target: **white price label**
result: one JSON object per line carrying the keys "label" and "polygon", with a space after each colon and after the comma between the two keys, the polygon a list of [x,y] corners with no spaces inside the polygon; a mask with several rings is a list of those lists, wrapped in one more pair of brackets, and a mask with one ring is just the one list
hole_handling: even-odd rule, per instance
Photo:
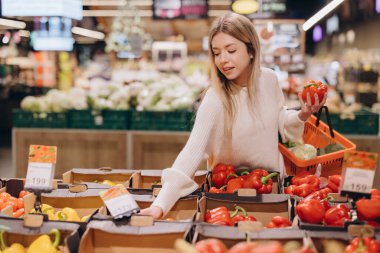
{"label": "white price label", "polygon": [[32,162],[27,165],[29,166],[28,167],[27,174],[25,187],[30,188],[39,188],[52,187],[52,183],[54,174],[54,165],[50,163],[42,163]]}
{"label": "white price label", "polygon": [[129,194],[126,194],[110,199],[103,201],[106,205],[112,216],[115,217],[119,216],[127,212],[135,209],[139,209],[139,207],[133,197]]}
{"label": "white price label", "polygon": [[372,189],[374,177],[375,175],[375,171],[371,170],[362,169],[356,168],[346,168],[343,185],[342,189],[346,191],[356,192],[363,193],[370,193],[371,189]]}

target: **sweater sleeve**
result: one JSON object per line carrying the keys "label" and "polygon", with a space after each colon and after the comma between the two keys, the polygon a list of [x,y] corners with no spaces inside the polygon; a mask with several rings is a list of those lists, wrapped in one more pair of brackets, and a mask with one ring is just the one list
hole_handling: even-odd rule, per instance
{"label": "sweater sleeve", "polygon": [[275,93],[277,98],[279,111],[279,121],[278,119],[279,126],[279,130],[281,137],[284,142],[289,141],[298,141],[302,140],[303,133],[304,129],[304,124],[305,122],[301,120],[298,116],[299,111],[295,110],[288,110],[285,104],[285,100],[284,95],[280,86],[279,85],[278,80],[276,74],[272,72],[273,79],[275,83]]}
{"label": "sweater sleeve", "polygon": [[164,170],[161,177],[162,189],[152,205],[162,208],[164,215],[168,213],[178,199],[191,193],[196,190],[198,186],[193,179],[193,177],[200,164],[207,159],[214,141],[214,136],[216,124],[220,116],[223,123],[223,107],[220,100],[212,89],[209,89],[206,94],[197,112],[193,129],[185,146],[176,159],[172,167]]}

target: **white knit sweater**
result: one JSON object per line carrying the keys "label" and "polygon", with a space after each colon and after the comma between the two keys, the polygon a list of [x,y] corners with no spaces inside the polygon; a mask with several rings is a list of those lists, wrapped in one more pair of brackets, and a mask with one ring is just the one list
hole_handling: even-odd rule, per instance
{"label": "white knit sweater", "polygon": [[194,173],[203,161],[211,158],[214,165],[220,162],[235,165],[233,166],[246,165],[252,167],[264,167],[284,174],[283,160],[278,148],[278,131],[284,140],[297,140],[302,137],[304,122],[298,119],[298,111],[286,110],[283,93],[279,86],[275,73],[271,69],[262,68],[259,80],[260,97],[257,105],[259,109],[255,117],[249,110],[248,95],[246,87],[239,88],[234,95],[236,99],[236,110],[232,133],[232,148],[233,152],[231,160],[227,160],[226,149],[224,149],[222,143],[224,131],[224,115],[222,102],[212,88],[208,90],[198,110],[194,126],[187,143],[176,159],[172,167],[163,171],[161,180],[163,187],[152,205],[161,207],[166,215],[179,198],[188,195],[199,187],[193,180]]}

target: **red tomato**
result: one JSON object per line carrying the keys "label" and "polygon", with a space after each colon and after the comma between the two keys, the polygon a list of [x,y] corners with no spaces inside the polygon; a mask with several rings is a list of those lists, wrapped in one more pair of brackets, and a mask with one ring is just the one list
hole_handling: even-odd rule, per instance
{"label": "red tomato", "polygon": [[314,95],[317,94],[318,96],[319,103],[322,101],[327,91],[327,86],[321,82],[317,82],[313,80],[310,80],[304,87],[302,93],[302,100],[305,102],[307,102],[307,95],[309,92],[310,96],[311,104],[313,105],[315,104],[315,100]]}

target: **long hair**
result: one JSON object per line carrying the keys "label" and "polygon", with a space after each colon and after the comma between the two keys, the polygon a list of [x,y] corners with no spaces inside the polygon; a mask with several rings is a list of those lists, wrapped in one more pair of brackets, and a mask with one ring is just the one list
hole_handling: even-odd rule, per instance
{"label": "long hair", "polygon": [[226,143],[229,150],[228,155],[231,155],[231,148],[233,121],[234,123],[236,107],[231,87],[232,82],[228,80],[217,67],[214,60],[215,56],[212,50],[212,41],[215,35],[219,33],[224,33],[233,37],[243,42],[246,46],[248,53],[253,56],[253,57],[249,66],[250,72],[247,85],[247,89],[249,100],[249,108],[251,109],[252,115],[255,114],[255,105],[257,104],[259,93],[258,79],[260,74],[260,42],[252,21],[244,16],[231,12],[221,16],[214,21],[209,33],[209,58],[211,65],[211,85],[221,99],[224,109],[224,134]]}

